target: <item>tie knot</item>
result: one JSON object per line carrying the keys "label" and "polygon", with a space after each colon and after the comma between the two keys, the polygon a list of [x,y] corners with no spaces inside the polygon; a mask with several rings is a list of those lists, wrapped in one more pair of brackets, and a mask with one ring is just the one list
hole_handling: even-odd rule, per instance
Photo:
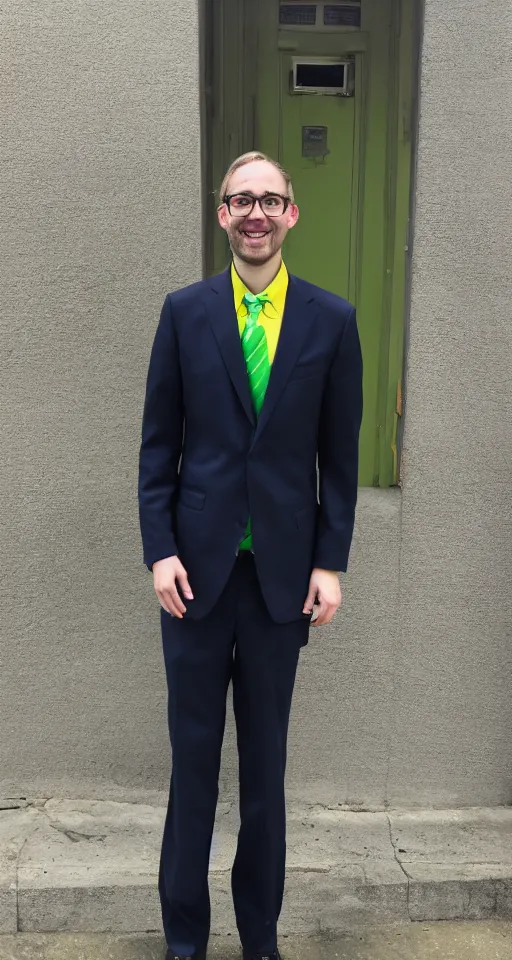
{"label": "tie knot", "polygon": [[265,304],[271,302],[266,294],[262,294],[257,296],[246,292],[242,301],[246,308],[251,319],[257,320],[258,317]]}

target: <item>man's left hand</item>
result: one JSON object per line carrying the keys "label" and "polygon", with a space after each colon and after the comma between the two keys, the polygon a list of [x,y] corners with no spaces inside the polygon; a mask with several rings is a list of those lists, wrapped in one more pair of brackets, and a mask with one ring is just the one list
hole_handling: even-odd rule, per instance
{"label": "man's left hand", "polygon": [[337,572],[315,568],[311,575],[308,594],[303,609],[303,614],[311,614],[316,606],[318,610],[318,616],[312,621],[312,625],[317,626],[326,624],[330,622],[341,603],[341,589]]}

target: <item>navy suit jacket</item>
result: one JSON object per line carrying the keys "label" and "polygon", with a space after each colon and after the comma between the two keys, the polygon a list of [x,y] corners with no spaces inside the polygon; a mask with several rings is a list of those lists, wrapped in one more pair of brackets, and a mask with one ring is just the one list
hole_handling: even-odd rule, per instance
{"label": "navy suit jacket", "polygon": [[139,480],[140,519],[145,564],[178,554],[187,571],[195,600],[187,602],[187,618],[200,619],[213,608],[229,577],[250,515],[255,559],[263,596],[273,620],[284,623],[301,618],[312,568],[346,571],[352,535],[357,493],[359,431],[362,413],[362,362],[354,308],[345,300],[290,275],[281,332],[264,403],[258,420],[253,410],[229,271],[166,296],[151,353],[142,428]]}

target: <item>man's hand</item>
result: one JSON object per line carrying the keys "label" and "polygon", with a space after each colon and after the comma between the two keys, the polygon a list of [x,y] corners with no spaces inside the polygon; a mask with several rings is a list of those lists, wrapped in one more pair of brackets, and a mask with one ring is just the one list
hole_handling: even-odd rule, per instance
{"label": "man's hand", "polygon": [[179,595],[177,585],[178,584],[185,599],[193,600],[193,594],[189,584],[187,572],[176,555],[155,562],[152,567],[154,578],[154,587],[160,603],[164,610],[173,616],[181,619],[186,611],[186,607]]}
{"label": "man's hand", "polygon": [[341,590],[337,572],[315,568],[311,575],[308,595],[304,604],[303,613],[311,614],[315,605],[318,607],[318,616],[312,621],[312,625],[317,626],[329,623],[332,619],[341,602]]}

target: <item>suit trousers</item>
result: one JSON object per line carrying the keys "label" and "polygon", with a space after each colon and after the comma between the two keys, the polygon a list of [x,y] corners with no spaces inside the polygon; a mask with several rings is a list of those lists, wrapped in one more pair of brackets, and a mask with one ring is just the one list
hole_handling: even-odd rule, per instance
{"label": "suit trousers", "polygon": [[282,903],[285,872],[285,804],[284,785],[288,723],[300,648],[308,642],[310,619],[305,616],[284,625],[273,622],[263,600],[252,553],[240,553],[225,589],[213,610],[201,620],[177,619],[162,611],[162,637],[169,696],[168,720],[172,752],[172,771],[169,801],[162,846],[159,885],[164,930],[168,946],[175,955],[189,956],[206,948],[210,932],[209,859],[218,793],[218,781],[229,683],[232,682],[239,760],[240,823],[236,856],[232,871],[232,892],[238,930],[244,951],[267,954],[277,948],[277,923]]}

